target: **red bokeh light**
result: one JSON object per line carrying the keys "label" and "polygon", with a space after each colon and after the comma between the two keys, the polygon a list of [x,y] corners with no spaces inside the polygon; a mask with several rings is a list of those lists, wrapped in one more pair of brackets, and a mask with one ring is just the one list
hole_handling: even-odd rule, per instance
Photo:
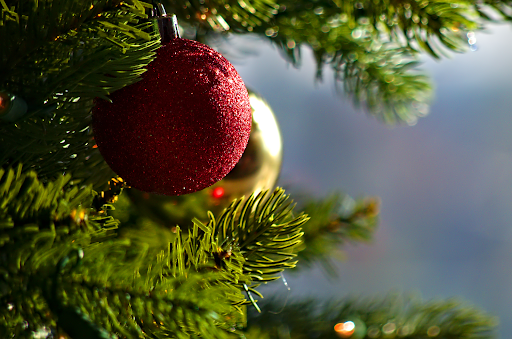
{"label": "red bokeh light", "polygon": [[212,193],[212,197],[218,199],[222,198],[224,195],[225,191],[223,187],[217,187],[213,189]]}

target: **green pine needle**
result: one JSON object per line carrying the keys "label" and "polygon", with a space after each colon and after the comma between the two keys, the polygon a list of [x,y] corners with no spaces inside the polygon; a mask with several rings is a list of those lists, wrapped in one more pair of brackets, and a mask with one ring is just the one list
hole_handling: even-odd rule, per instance
{"label": "green pine needle", "polygon": [[27,102],[29,110],[23,119],[14,123],[1,122],[0,127],[0,166],[14,166],[23,162],[25,170],[36,169],[41,180],[53,180],[62,173],[73,173],[73,183],[94,184],[98,190],[113,174],[95,148],[90,127],[90,114],[95,98],[106,96],[114,91],[137,81],[159,46],[159,36],[154,30],[151,22],[146,20],[144,8],[150,5],[134,0],[124,1],[122,5],[115,1],[100,0],[91,2],[62,0],[50,1],[38,1],[20,0],[11,9],[25,19],[0,26],[0,46],[10,46],[0,49],[0,90],[15,94]]}
{"label": "green pine needle", "polygon": [[[372,300],[350,299],[322,303],[312,300],[297,301],[290,303],[277,314],[272,310],[281,309],[283,302],[276,300],[268,303],[264,306],[261,314],[252,314],[248,320],[249,326],[248,339],[258,338],[250,336],[251,333],[264,333],[272,338],[279,339],[287,338],[291,339],[308,338],[330,339],[340,338],[335,330],[335,325],[350,321],[355,325],[355,331],[352,337],[363,339],[382,338],[392,338],[396,337],[408,339],[430,338],[449,339],[467,338],[476,339],[487,339],[496,338],[496,319],[486,313],[464,303],[453,299],[438,301],[424,301],[417,297],[393,295],[383,298],[377,298]],[[251,324],[256,324],[257,329],[252,329]]]}

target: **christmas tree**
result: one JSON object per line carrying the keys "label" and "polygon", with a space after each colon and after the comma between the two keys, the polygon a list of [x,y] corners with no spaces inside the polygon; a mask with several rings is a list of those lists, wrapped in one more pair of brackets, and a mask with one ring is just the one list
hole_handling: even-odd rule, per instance
{"label": "christmas tree", "polygon": [[[169,36],[170,14],[176,14],[183,37],[213,46],[230,33],[262,36],[280,49],[289,64],[299,64],[301,47],[310,46],[317,62],[317,77],[321,79],[324,66],[332,67],[340,91],[385,124],[412,124],[427,112],[431,89],[430,80],[416,68],[421,52],[435,58],[473,46],[471,34],[487,22],[512,19],[512,3],[505,1],[321,1],[233,0],[164,1],[162,5],[140,1],[0,0],[0,306],[0,338],[238,338],[491,338],[496,335],[494,318],[478,309],[453,300],[427,301],[405,296],[390,296],[377,300],[342,299],[325,304],[312,300],[264,301],[258,287],[285,279],[281,272],[297,270],[317,261],[329,268],[330,259],[344,243],[370,240],[378,222],[379,198],[353,200],[342,194],[317,200],[297,193],[296,206],[282,188],[273,189],[280,163],[279,140],[265,141],[265,123],[255,115],[270,109],[259,95],[236,92],[229,105],[220,100],[235,91],[232,87],[204,101],[173,99],[188,108],[184,118],[162,138],[188,141],[174,150],[173,169],[160,172],[171,153],[149,154],[168,150],[170,143],[156,150],[151,130],[166,125],[150,105],[178,91],[197,91],[196,84],[217,81],[202,75],[228,65],[211,67],[216,52],[199,46],[194,52],[193,73],[184,81],[179,69],[160,67],[148,77],[165,46],[175,46],[178,38]],[[196,176],[187,166],[220,173],[236,160],[234,147],[218,135],[217,120],[195,124],[197,119],[188,109],[210,113],[207,102],[229,108],[212,112],[221,117],[246,102],[244,94],[249,98],[253,116],[251,139],[238,165],[219,183],[194,193],[176,196],[157,195],[151,192],[179,194],[187,192],[160,192],[159,187],[191,186],[191,181],[211,184],[226,173]],[[221,162],[216,166],[196,155],[200,150],[220,147],[215,141],[222,139],[225,146],[212,156]],[[190,47],[189,42],[173,51],[172,58]],[[112,110],[117,116],[106,122],[100,118]],[[164,82],[179,84],[172,92],[160,84]],[[224,128],[227,136],[240,127]],[[121,108],[111,109],[121,102],[130,102]],[[135,130],[125,129],[128,119]],[[143,99],[146,91],[155,99]],[[147,192],[136,189],[148,184]],[[135,142],[127,149],[126,140]]]}

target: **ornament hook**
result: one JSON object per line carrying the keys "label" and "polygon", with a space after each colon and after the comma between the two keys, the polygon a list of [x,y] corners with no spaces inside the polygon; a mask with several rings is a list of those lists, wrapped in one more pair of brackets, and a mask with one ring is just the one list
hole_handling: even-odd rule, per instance
{"label": "ornament hook", "polygon": [[157,19],[159,32],[160,32],[161,40],[163,44],[170,42],[172,40],[180,37],[179,29],[176,15],[169,16],[166,12],[164,6],[160,3],[156,3],[153,8],[154,17]]}

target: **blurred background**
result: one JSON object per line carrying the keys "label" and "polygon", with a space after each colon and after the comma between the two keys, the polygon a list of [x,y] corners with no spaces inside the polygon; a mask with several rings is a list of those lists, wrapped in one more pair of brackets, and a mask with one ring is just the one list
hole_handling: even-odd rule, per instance
{"label": "blurred background", "polygon": [[356,197],[375,195],[382,199],[381,222],[372,244],[346,247],[346,259],[336,263],[337,277],[329,277],[321,267],[315,267],[296,275],[286,274],[291,292],[280,282],[268,287],[278,293],[313,297],[378,296],[394,291],[420,293],[425,299],[459,297],[500,318],[500,338],[510,338],[512,330],[512,119],[512,47],[509,43],[512,32],[510,25],[489,25],[487,31],[476,33],[478,49],[436,61],[425,55],[421,68],[433,78],[435,94],[429,115],[413,126],[388,127],[353,106],[351,100],[335,93],[333,75],[326,67],[323,82],[315,81],[315,63],[310,50],[302,48],[302,66],[297,69],[290,66],[268,42],[252,37],[233,37],[236,48],[251,53],[250,57],[236,58],[236,50],[230,58],[248,86],[266,99],[275,112],[281,128],[284,146],[283,165],[279,185],[298,186],[321,198],[334,191],[342,191]]}

